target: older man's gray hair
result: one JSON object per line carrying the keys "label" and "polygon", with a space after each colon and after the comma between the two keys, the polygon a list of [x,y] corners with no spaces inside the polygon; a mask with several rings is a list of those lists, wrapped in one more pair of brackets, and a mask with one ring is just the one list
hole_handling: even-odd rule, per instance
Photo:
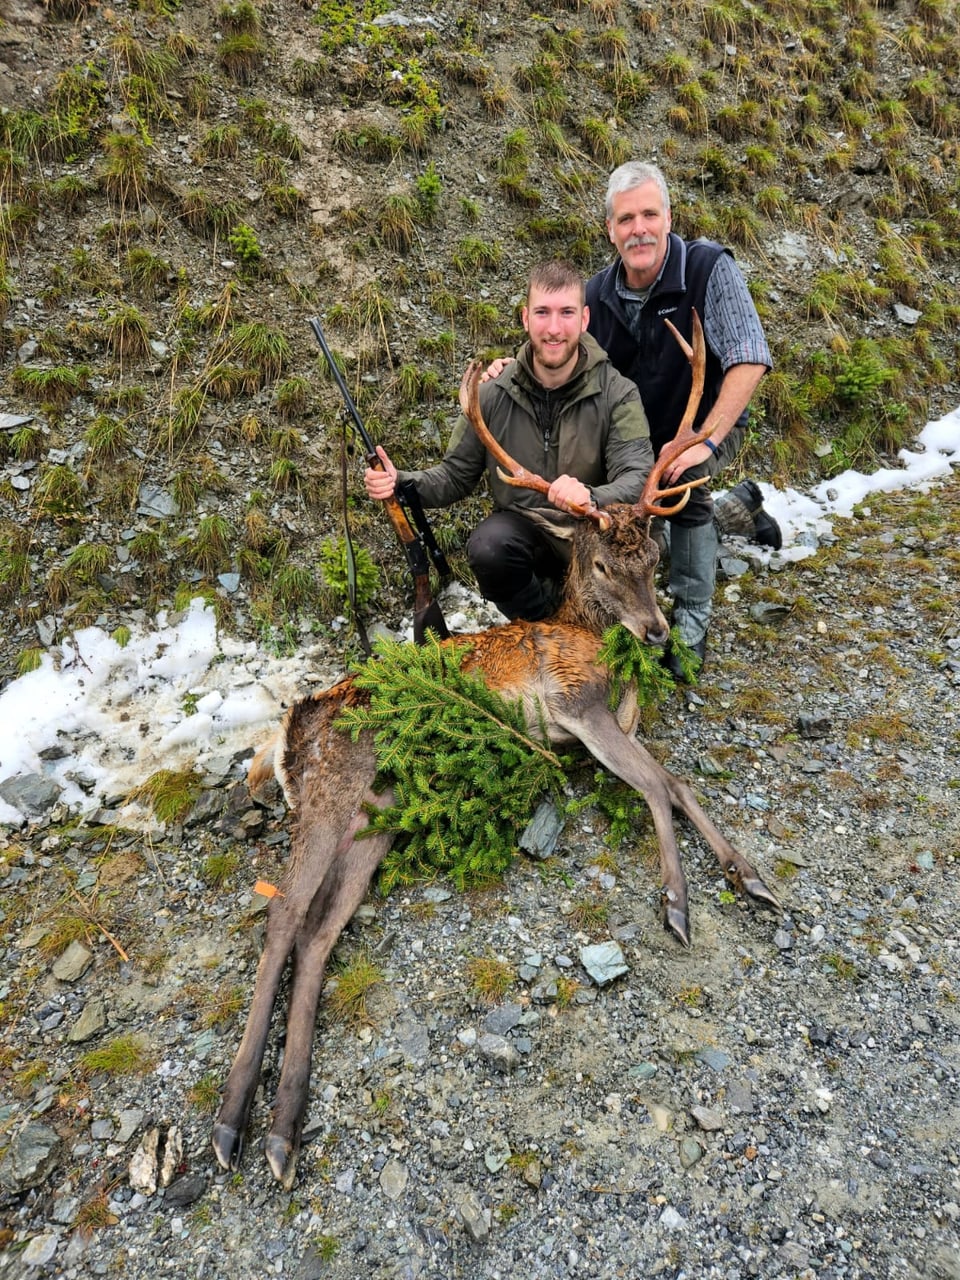
{"label": "older man's gray hair", "polygon": [[663,202],[664,213],[670,213],[670,197],[665,177],[658,167],[650,163],[638,161],[628,161],[613,171],[608,181],[605,200],[606,216],[611,219],[613,215],[613,196],[631,190],[649,181],[655,182],[660,191]]}

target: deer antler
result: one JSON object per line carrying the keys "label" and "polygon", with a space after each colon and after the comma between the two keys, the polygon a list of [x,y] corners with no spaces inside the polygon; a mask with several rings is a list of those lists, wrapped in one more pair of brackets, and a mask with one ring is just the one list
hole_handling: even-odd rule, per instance
{"label": "deer antler", "polygon": [[[686,341],[669,319],[665,321],[691,364],[693,375],[692,385],[685,412],[674,439],[663,447],[648,477],[636,509],[643,516],[671,516],[679,512],[685,505],[692,489],[706,483],[709,477],[703,477],[664,489],[659,487],[660,478],[668,465],[694,444],[703,443],[722,425],[722,420],[717,420],[708,434],[694,431],[692,425],[703,394],[706,360],[706,350],[702,324],[695,309],[693,315],[693,347]],[[677,494],[682,495],[679,501],[671,506],[663,506],[663,500]]]}
{"label": "deer antler", "polygon": [[[462,378],[459,396],[462,411],[472,425],[479,440],[499,464],[498,475],[504,483],[517,487],[529,488],[545,495],[549,494],[550,484],[539,475],[531,472],[511,458],[492,435],[483,418],[479,402],[479,381],[482,364],[478,361],[472,361],[467,367]],[[595,521],[603,531],[609,527],[610,519],[599,508],[570,504],[568,510],[570,514]]]}

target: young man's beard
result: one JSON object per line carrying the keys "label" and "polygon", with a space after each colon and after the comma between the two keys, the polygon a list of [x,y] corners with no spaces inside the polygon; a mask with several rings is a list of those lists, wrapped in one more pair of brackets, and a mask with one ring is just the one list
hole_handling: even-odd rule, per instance
{"label": "young man's beard", "polygon": [[553,369],[562,368],[575,357],[579,346],[579,335],[558,344],[547,343],[544,339],[531,339],[531,346],[535,360],[546,368]]}

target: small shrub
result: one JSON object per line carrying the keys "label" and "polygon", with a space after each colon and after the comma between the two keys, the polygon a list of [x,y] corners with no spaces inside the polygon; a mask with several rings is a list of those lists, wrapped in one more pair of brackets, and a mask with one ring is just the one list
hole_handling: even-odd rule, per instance
{"label": "small shrub", "polygon": [[133,1075],[143,1075],[151,1070],[156,1060],[156,1056],[143,1037],[131,1034],[120,1036],[101,1046],[84,1053],[79,1060],[80,1068],[85,1077],[102,1074],[112,1078]]}
{"label": "small shrub", "polygon": [[494,1004],[501,1000],[516,980],[515,972],[508,962],[499,957],[486,956],[473,958],[467,965],[467,975],[473,993],[482,1003]]}
{"label": "small shrub", "polygon": [[264,42],[256,35],[245,31],[224,37],[217,49],[217,60],[224,71],[240,85],[246,86],[251,83],[262,68],[266,53]]}
{"label": "small shrub", "polygon": [[328,985],[324,994],[324,1000],[335,1018],[351,1026],[369,1026],[372,1021],[367,1002],[371,989],[383,980],[383,971],[366,954],[361,953],[350,961],[341,964],[336,970],[334,978]]}
{"label": "small shrub", "polygon": [[130,799],[136,801],[143,800],[148,802],[157,820],[165,824],[179,821],[195,805],[203,790],[202,778],[191,770],[182,771],[160,770],[152,775],[132,793]]}
{"label": "small shrub", "polygon": [[[321,546],[321,576],[325,585],[345,608],[350,602],[350,581],[346,542],[342,539],[327,539]],[[356,608],[362,612],[366,610],[380,589],[381,583],[380,571],[369,552],[364,547],[354,544],[355,571],[354,580]]]}
{"label": "small shrub", "polygon": [[247,271],[254,271],[259,268],[263,257],[263,253],[254,230],[247,224],[241,222],[235,225],[228,235],[228,242],[240,265]]}

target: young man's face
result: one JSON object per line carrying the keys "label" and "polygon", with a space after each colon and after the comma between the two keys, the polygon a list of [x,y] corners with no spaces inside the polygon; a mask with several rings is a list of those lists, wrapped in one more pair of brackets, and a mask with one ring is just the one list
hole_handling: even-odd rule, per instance
{"label": "young man's face", "polygon": [[624,264],[627,284],[636,289],[645,289],[655,281],[664,260],[671,223],[670,213],[665,210],[663,197],[657,183],[649,180],[630,190],[612,196],[613,215],[606,222],[610,240],[616,247]]}
{"label": "young man's face", "polygon": [[580,335],[586,329],[590,310],[584,305],[581,291],[576,286],[552,291],[532,287],[522,313],[523,325],[529,336],[535,368],[556,372],[563,371],[567,365],[571,365],[571,372],[577,361]]}

